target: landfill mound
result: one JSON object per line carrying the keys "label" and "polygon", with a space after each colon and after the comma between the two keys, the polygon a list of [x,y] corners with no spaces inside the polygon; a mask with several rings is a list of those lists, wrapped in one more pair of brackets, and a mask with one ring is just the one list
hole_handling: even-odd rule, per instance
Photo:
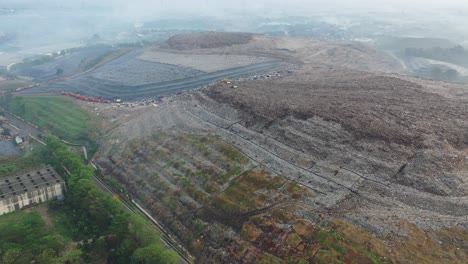
{"label": "landfill mound", "polygon": [[[359,263],[390,262],[405,263],[463,262],[468,252],[466,245],[468,218],[467,152],[468,148],[467,93],[464,87],[444,83],[391,75],[367,73],[326,65],[304,65],[239,81],[231,80],[220,81],[200,91],[192,91],[172,97],[155,107],[150,106],[131,113],[125,111],[125,118],[119,123],[116,112],[107,114],[114,120],[96,160],[103,169],[125,183],[136,197],[144,197],[143,203],[204,263],[241,263],[285,261],[321,261],[328,264],[336,260],[345,262],[358,259]],[[424,248],[418,246],[424,240]],[[426,253],[414,254],[415,250]]]}
{"label": "landfill mound", "polygon": [[[192,56],[213,54],[224,55],[233,55],[256,56],[279,59],[298,64],[324,64],[372,72],[381,72],[402,73],[406,71],[406,67],[401,60],[390,54],[359,42],[339,43],[330,43],[300,38],[282,38],[256,34],[207,32],[209,33],[198,33],[177,35],[168,40],[166,44],[153,47],[152,49],[146,50],[145,58],[156,61],[159,53],[173,52],[177,57],[181,54],[186,57],[189,62]],[[184,64],[178,60],[179,66]],[[156,55],[150,55],[153,51]]]}
{"label": "landfill mound", "polygon": [[182,34],[176,35],[167,40],[167,44],[168,44],[170,48],[180,50],[205,49],[209,49],[216,48],[232,46],[233,45],[244,44],[248,43],[252,38],[253,34],[249,33],[216,32],[202,32],[200,33]]}

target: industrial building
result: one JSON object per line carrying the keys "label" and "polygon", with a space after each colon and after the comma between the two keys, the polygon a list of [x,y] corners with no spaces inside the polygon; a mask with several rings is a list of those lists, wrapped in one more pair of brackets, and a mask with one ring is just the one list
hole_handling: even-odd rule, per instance
{"label": "industrial building", "polygon": [[56,198],[63,199],[63,195],[66,190],[65,182],[63,180],[51,166],[45,166],[41,168],[21,175],[0,178],[0,215],[18,210],[26,207],[30,207],[43,202],[51,200]]}

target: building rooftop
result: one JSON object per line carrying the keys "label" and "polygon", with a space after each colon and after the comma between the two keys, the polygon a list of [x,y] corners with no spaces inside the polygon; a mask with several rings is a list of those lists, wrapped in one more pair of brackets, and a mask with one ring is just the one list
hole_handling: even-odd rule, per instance
{"label": "building rooftop", "polygon": [[0,199],[7,199],[13,196],[17,196],[28,192],[54,185],[58,183],[60,184],[65,182],[63,180],[51,166],[46,166],[37,170],[27,173],[15,176],[11,176],[0,178]]}
{"label": "building rooftop", "polygon": [[17,136],[16,135],[15,140],[16,144],[20,144],[24,142],[23,141],[21,137]]}

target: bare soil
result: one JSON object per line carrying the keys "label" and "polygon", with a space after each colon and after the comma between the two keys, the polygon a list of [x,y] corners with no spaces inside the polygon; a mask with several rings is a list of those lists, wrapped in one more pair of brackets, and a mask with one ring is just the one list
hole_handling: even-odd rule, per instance
{"label": "bare soil", "polygon": [[[148,209],[178,236],[203,263],[238,263],[300,261],[331,263],[337,259],[344,262],[354,259],[361,263],[390,262],[403,263],[463,263],[468,251],[468,246],[464,241],[468,224],[468,94],[465,86],[389,74],[351,70],[351,58],[370,55],[366,48],[340,45],[336,53],[321,52],[337,46],[308,43],[320,52],[313,54],[311,46],[304,48],[304,40],[275,40],[255,35],[250,42],[217,49],[250,56],[262,48],[264,54],[295,63],[288,74],[273,73],[237,81],[219,81],[206,88],[167,98],[156,106],[148,106],[133,110],[99,109],[101,115],[113,117],[113,125],[104,135],[96,161],[106,172],[113,175],[128,186],[131,193],[144,202]],[[368,60],[354,61],[357,69],[375,68],[387,72],[390,68],[387,59],[369,56]],[[326,64],[310,63],[318,58],[325,58]],[[338,67],[333,63],[342,64],[349,67]],[[274,52],[277,47],[289,47]]]}
{"label": "bare soil", "polygon": [[52,226],[52,221],[49,214],[47,213],[48,209],[46,205],[36,206],[35,210],[41,217],[44,221],[47,227],[51,228]]}
{"label": "bare soil", "polygon": [[194,54],[190,52],[177,52],[157,49],[151,48],[153,49],[147,49],[142,55],[138,57],[140,60],[154,62],[176,65],[182,67],[186,67],[205,72],[213,72],[236,67],[240,67],[272,60],[271,58],[260,57],[256,56],[235,55],[221,54]]}
{"label": "bare soil", "polygon": [[209,49],[230,46],[238,44],[244,44],[249,42],[252,38],[253,34],[249,33],[242,33],[220,32],[203,32],[199,33],[183,34],[172,36],[167,42],[170,48],[175,49],[183,50],[200,49]]}
{"label": "bare soil", "polygon": [[[164,172],[168,159],[154,156],[155,151],[129,142],[147,145],[157,141],[152,137],[156,133],[168,133],[167,141],[177,145],[164,152],[180,162],[180,154],[190,168],[202,160],[209,165],[220,161],[213,156],[187,149],[187,143],[177,142],[179,135],[197,135],[214,136],[234,147],[254,165],[261,166],[270,174],[296,184],[313,195],[301,196],[291,205],[284,205],[297,217],[320,225],[328,217],[342,219],[379,237],[399,237],[404,240],[411,235],[407,229],[401,227],[401,220],[412,224],[416,229],[431,233],[452,228],[466,230],[468,222],[467,145],[466,97],[460,96],[464,87],[391,75],[379,75],[326,66],[303,66],[300,70],[288,76],[244,81],[231,84],[220,82],[202,91],[194,91],[170,98],[157,106],[140,109],[138,113],[108,133],[98,162],[115,175],[128,175],[126,182],[134,185],[135,194],[146,188],[153,204],[160,203],[153,211],[182,236],[195,227],[179,212],[199,212],[200,219],[232,228],[225,232],[210,229],[204,233],[212,238],[229,236],[230,232],[239,233],[252,218],[237,214],[226,217],[225,210],[267,199],[266,207],[273,205],[272,193],[252,191],[260,197],[249,200],[242,195],[232,198],[246,182],[236,182],[235,177],[218,187],[188,178],[193,186],[205,186],[200,190],[211,198],[193,199],[194,190],[183,191],[191,198],[176,198],[177,210],[168,197],[176,197],[180,182],[174,186],[176,172]],[[209,254],[211,261],[228,261],[220,257],[224,247],[234,260],[238,254],[246,254],[244,261],[263,258],[265,251],[280,257],[280,251],[269,251],[261,246],[250,252],[229,251],[229,245],[211,241],[208,245],[220,247],[218,251],[202,252]],[[150,194],[152,188],[159,186],[164,178],[176,190]],[[137,183],[142,175],[151,175],[151,171],[157,172],[158,182]],[[282,208],[273,207],[271,211],[259,212],[278,221],[276,212]],[[405,253],[387,256],[398,262],[409,256]],[[218,196],[211,196],[207,190],[229,191]],[[373,250],[382,254],[379,244],[375,244]],[[263,242],[275,239],[266,233]],[[437,252],[433,260],[444,257]],[[430,239],[437,242],[439,238],[431,235]],[[294,244],[294,237],[287,240]],[[417,243],[411,238],[408,243]],[[399,252],[408,252],[399,247]],[[126,146],[133,146],[130,151]],[[169,211],[175,215],[168,216]]]}
{"label": "bare soil", "polygon": [[[346,43],[328,43],[299,38],[281,38],[262,35],[253,35],[251,40],[243,44],[207,49],[193,49],[189,51],[193,54],[221,54],[258,56],[275,58],[298,64],[325,64],[372,72],[384,72],[401,73],[406,71],[404,63],[395,57],[387,53],[361,43],[356,42]],[[177,51],[179,50],[169,49],[164,45],[159,48],[170,51]]]}

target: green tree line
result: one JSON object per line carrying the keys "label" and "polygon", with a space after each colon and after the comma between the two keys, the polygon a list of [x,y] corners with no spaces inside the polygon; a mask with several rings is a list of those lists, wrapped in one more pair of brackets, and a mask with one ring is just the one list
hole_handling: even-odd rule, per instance
{"label": "green tree line", "polygon": [[71,233],[75,240],[83,240],[81,260],[87,263],[115,263],[119,264],[136,263],[175,263],[179,260],[177,254],[172,251],[164,249],[161,245],[158,235],[146,225],[145,220],[137,216],[128,214],[120,202],[98,188],[93,179],[94,169],[83,162],[79,155],[72,151],[64,144],[53,136],[46,136],[46,145],[43,155],[44,159],[63,175],[67,186],[67,190],[62,208],[70,218],[71,224]]}
{"label": "green tree line", "polygon": [[44,222],[38,213],[33,213],[23,216],[22,212],[16,212],[12,220],[8,220],[0,221],[0,263],[5,264],[30,263],[34,260],[37,264],[71,263],[79,263],[82,253],[81,249],[73,250],[65,254],[60,254],[65,250],[67,243],[66,238],[56,232],[53,232],[47,229]]}

